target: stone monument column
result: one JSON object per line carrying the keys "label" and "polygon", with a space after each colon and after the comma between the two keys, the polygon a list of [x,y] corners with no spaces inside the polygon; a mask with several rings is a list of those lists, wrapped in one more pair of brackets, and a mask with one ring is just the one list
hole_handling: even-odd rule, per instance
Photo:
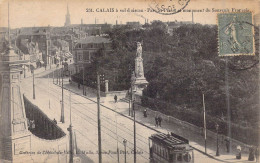
{"label": "stone monument column", "polygon": [[134,86],[135,84],[134,88],[137,93],[142,94],[142,90],[148,85],[148,82],[147,82],[145,77],[144,76],[143,60],[142,57],[142,46],[140,42],[137,42],[137,49],[135,63],[135,77]]}
{"label": "stone monument column", "polygon": [[6,161],[15,162],[23,162],[21,161],[31,162],[30,155],[19,155],[20,151],[26,152],[31,152],[31,135],[28,129],[26,116],[24,106],[23,98],[20,91],[20,71],[22,71],[22,64],[27,62],[24,60],[20,60],[20,57],[15,53],[13,49],[9,46],[5,53],[0,55],[0,64],[1,84],[0,109],[0,158]]}

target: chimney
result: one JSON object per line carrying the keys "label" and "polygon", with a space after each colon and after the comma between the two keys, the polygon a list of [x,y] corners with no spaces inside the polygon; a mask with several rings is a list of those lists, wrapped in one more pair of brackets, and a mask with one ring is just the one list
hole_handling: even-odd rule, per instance
{"label": "chimney", "polygon": [[192,24],[194,24],[194,20],[193,11],[192,12]]}

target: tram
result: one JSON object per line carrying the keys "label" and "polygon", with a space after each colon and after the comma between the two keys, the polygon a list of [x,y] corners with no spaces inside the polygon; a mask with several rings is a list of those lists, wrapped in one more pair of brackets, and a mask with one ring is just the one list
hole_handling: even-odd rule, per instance
{"label": "tram", "polygon": [[175,134],[171,132],[171,134],[158,133],[154,134],[149,137],[150,160],[150,163],[194,163],[194,154],[193,150],[190,146],[188,140]]}

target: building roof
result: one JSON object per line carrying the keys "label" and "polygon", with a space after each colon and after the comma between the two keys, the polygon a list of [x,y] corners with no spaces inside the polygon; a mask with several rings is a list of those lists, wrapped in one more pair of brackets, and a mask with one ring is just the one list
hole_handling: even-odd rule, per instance
{"label": "building roof", "polygon": [[78,40],[77,43],[85,44],[94,43],[98,44],[101,43],[110,43],[111,42],[110,39],[99,36],[89,36],[84,39]]}
{"label": "building roof", "polygon": [[179,136],[176,137],[175,133],[174,135],[170,135],[162,133],[156,133],[158,134],[154,134],[149,138],[152,140],[156,142],[158,142],[164,144],[164,146],[170,147],[174,148],[176,145],[187,144],[188,144],[187,141],[183,140],[180,139],[184,139]]}

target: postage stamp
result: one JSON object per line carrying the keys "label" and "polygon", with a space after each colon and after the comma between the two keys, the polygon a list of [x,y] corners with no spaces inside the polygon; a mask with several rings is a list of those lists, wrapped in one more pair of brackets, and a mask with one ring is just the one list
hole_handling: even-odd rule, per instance
{"label": "postage stamp", "polygon": [[254,31],[252,19],[252,13],[250,12],[242,12],[240,13],[221,13],[217,15],[218,35],[218,40],[219,56],[227,56],[246,55],[254,55],[255,53],[254,40]]}

